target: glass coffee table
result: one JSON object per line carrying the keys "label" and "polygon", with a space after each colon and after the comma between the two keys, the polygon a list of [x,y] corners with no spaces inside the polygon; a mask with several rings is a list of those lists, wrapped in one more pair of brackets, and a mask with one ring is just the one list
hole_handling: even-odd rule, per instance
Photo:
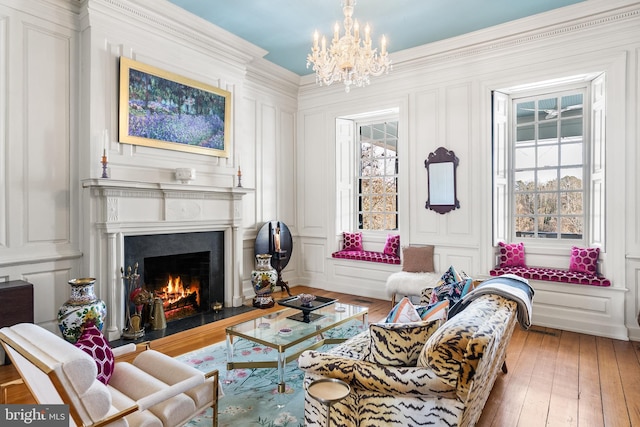
{"label": "glass coffee table", "polygon": [[[226,328],[227,362],[227,370],[242,368],[271,368],[276,367],[278,371],[278,392],[285,393],[284,370],[285,365],[299,356],[303,351],[317,348],[325,344],[332,344],[344,342],[347,338],[331,338],[326,332],[354,319],[361,318],[364,328],[368,328],[368,307],[353,305],[336,302],[315,310],[313,319],[309,323],[295,319],[300,310],[289,308],[271,313],[262,317],[231,326]],[[277,350],[277,359],[260,361],[234,361],[234,337],[239,337]]]}

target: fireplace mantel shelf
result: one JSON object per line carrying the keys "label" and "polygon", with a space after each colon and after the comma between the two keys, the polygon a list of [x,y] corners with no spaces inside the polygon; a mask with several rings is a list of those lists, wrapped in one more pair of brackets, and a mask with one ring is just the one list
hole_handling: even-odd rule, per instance
{"label": "fireplace mantel shelf", "polygon": [[191,184],[173,183],[159,183],[132,181],[119,180],[96,178],[82,180],[82,184],[83,188],[99,188],[124,189],[151,190],[187,192],[214,193],[226,193],[242,195],[253,192],[254,189],[243,187],[217,187]]}

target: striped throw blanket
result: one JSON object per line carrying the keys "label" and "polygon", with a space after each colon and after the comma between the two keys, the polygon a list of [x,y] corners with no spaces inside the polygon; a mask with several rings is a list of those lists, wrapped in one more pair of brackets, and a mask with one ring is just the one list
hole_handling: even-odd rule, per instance
{"label": "striped throw blanket", "polygon": [[452,318],[470,304],[470,302],[482,295],[491,294],[496,294],[512,300],[516,302],[518,307],[517,318],[522,328],[527,329],[531,326],[532,316],[532,302],[534,294],[534,290],[529,284],[528,280],[519,276],[512,274],[504,274],[504,275],[492,278],[483,282],[470,292],[454,305],[450,308],[448,317]]}

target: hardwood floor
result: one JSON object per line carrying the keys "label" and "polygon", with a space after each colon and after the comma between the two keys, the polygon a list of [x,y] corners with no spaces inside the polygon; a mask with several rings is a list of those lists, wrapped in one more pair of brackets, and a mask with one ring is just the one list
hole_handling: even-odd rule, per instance
{"label": "hardwood floor", "polygon": [[[596,426],[640,426],[640,343],[616,340],[534,326],[528,332],[516,328],[507,353],[508,374],[504,375],[500,373],[477,425],[481,427]],[[271,309],[249,312],[151,342],[151,347],[168,355],[175,356],[225,339],[225,327],[282,308],[277,306]],[[292,289],[294,294],[307,292],[322,296],[339,298],[341,302],[369,306],[369,322],[381,321],[390,309],[391,302],[298,286]],[[33,403],[33,399],[22,385],[9,388],[8,403]],[[0,384],[18,378],[15,368],[11,365],[0,366]],[[277,298],[287,296],[276,294]]]}

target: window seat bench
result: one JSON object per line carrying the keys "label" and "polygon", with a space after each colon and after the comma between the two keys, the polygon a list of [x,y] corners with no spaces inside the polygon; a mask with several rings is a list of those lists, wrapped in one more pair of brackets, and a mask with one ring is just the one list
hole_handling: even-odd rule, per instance
{"label": "window seat bench", "polygon": [[599,275],[594,276],[584,273],[564,269],[535,267],[515,267],[497,267],[489,271],[491,276],[499,276],[505,274],[515,274],[522,277],[533,280],[567,283],[584,285],[599,286],[606,287],[611,286],[611,281],[603,276]]}
{"label": "window seat bench", "polygon": [[380,263],[389,264],[394,264],[398,265],[401,264],[401,260],[399,256],[395,255],[386,254],[382,252],[359,250],[343,250],[332,253],[333,258],[356,260]]}
{"label": "window seat bench", "polygon": [[533,324],[538,326],[628,341],[629,335],[625,322],[625,295],[628,291],[623,285],[615,283],[615,279],[610,279],[601,275],[589,275],[562,268],[516,267],[505,267],[491,269],[489,275],[515,274],[528,279],[535,292],[533,304]]}

